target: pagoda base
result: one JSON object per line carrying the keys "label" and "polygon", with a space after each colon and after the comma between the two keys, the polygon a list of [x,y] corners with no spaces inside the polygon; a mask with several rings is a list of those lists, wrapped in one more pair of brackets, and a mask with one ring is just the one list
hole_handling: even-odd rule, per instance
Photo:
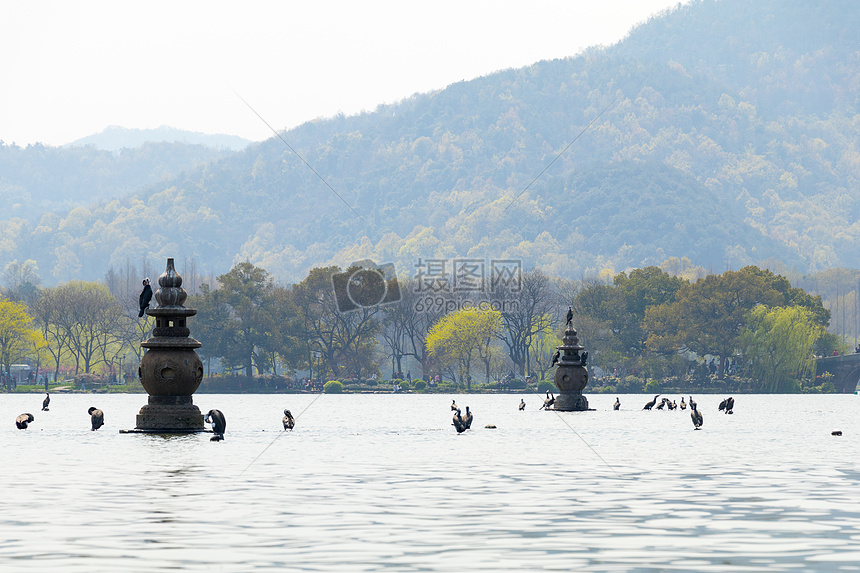
{"label": "pagoda base", "polygon": [[588,403],[587,398],[581,394],[567,393],[562,392],[562,393],[556,396],[552,409],[558,411],[594,411],[590,409]]}
{"label": "pagoda base", "polygon": [[203,415],[197,406],[193,404],[192,396],[154,396],[150,395],[147,405],[143,406],[137,416],[135,432],[176,433],[189,433],[205,431]]}

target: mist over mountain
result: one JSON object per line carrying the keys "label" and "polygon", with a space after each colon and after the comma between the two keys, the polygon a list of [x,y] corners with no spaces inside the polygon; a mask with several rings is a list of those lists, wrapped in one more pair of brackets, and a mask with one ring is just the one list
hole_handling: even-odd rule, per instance
{"label": "mist over mountain", "polygon": [[109,126],[102,131],[76,140],[63,147],[92,146],[98,149],[116,152],[126,148],[130,149],[139,147],[148,143],[182,143],[236,151],[244,148],[252,142],[238,136],[222,134],[207,134],[182,130],[167,126],[162,126],[152,129],[146,129],[126,128],[118,126]]}
{"label": "mist over mountain", "polygon": [[[851,2],[702,0],[660,14],[637,27],[620,43],[572,57],[499,72],[356,115],[313,121],[281,134],[301,159],[277,137],[202,161],[190,158],[185,169],[135,184],[94,175],[93,185],[133,192],[107,194],[101,202],[78,202],[67,210],[45,210],[39,218],[4,217],[0,261],[35,259],[46,282],[101,278],[108,266],[146,259],[195,258],[201,271],[221,273],[244,259],[265,268],[282,281],[301,280],[311,266],[369,258],[394,263],[402,274],[414,274],[417,262],[429,258],[517,259],[555,275],[574,278],[608,269],[619,271],[682,256],[716,271],[770,260],[802,272],[859,264],[860,175],[860,42],[857,35],[860,13]],[[100,155],[68,167],[67,149],[19,149],[21,163],[32,154],[51,155],[67,171],[54,171],[49,161],[43,168],[59,194],[80,180],[75,170],[92,174]],[[43,182],[26,170],[10,176],[0,170],[0,193],[26,195]]]}
{"label": "mist over mountain", "polygon": [[[9,228],[35,230],[34,224],[40,221],[59,221],[70,210],[76,207],[94,208],[101,202],[129,196],[147,186],[170,179],[201,164],[206,164],[232,153],[228,150],[212,148],[198,144],[153,142],[114,152],[88,147],[53,147],[36,144],[21,147],[0,141],[0,203],[3,207],[0,224],[9,237]],[[37,253],[41,262],[51,255],[45,253]],[[6,254],[6,249],[0,256],[0,264],[5,264]],[[10,253],[22,245],[9,245]]]}

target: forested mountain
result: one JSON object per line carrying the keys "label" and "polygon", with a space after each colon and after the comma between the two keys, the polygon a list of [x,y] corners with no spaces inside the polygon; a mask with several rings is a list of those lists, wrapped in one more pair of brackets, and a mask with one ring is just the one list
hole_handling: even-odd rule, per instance
{"label": "forested mountain", "polygon": [[118,126],[109,126],[101,132],[84,137],[67,144],[66,147],[77,146],[92,146],[99,149],[117,152],[123,149],[132,149],[148,143],[184,143],[224,149],[241,150],[252,142],[238,136],[219,134],[208,134],[181,130],[167,126],[151,129],[141,129],[125,128]]}
{"label": "forested mountain", "polygon": [[[56,222],[61,221],[65,211],[81,206],[95,207],[95,202],[124,197],[146,186],[170,179],[196,165],[210,162],[231,153],[223,149],[215,149],[197,144],[156,142],[142,144],[135,148],[127,148],[115,153],[90,146],[63,148],[34,144],[23,148],[0,140],[0,217],[8,221],[0,224],[4,237],[8,237],[10,229],[26,228],[24,238],[37,227],[31,224],[43,219],[51,229],[56,230]],[[36,252],[40,261],[46,260],[47,253]],[[5,266],[7,252],[3,249],[2,259]]]}
{"label": "forested mountain", "polygon": [[[400,273],[410,274],[419,258],[523,259],[523,264],[564,278],[659,263],[669,257],[687,257],[695,263],[718,271],[771,260],[803,273],[860,263],[860,187],[860,114],[860,13],[852,2],[807,3],[800,0],[701,0],[667,11],[636,27],[623,42],[561,60],[545,61],[456,84],[363,114],[313,121],[281,134],[302,160],[276,137],[204,164],[189,163],[180,175],[144,182],[133,196],[46,214],[37,222],[14,219],[1,222],[0,261],[35,259],[46,281],[102,277],[107,267],[131,260],[195,257],[204,272],[224,273],[235,261],[249,260],[284,281],[302,280],[310,267],[367,258],[396,263]],[[29,173],[15,179],[0,174],[7,188],[28,192],[38,181]]]}

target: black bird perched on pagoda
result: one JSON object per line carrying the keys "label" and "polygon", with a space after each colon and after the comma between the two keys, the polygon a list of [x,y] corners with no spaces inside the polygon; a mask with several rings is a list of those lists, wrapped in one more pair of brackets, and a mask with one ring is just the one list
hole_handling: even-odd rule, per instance
{"label": "black bird perched on pagoda", "polygon": [[145,310],[149,307],[153,294],[152,289],[150,285],[150,280],[148,277],[143,280],[143,289],[140,294],[139,301],[139,317],[143,317]]}
{"label": "black bird perched on pagoda", "polygon": [[572,306],[569,306],[569,309],[566,316],[566,321],[567,325],[571,325],[572,323],[573,315]]}
{"label": "black bird perched on pagoda", "polygon": [[523,398],[522,400],[521,398],[521,402],[519,405],[519,410],[522,411],[524,410],[526,405]]}
{"label": "black bird perched on pagoda", "polygon": [[615,410],[619,410],[621,405],[620,401],[618,397],[616,397],[616,400],[613,406],[614,411]]}
{"label": "black bird perched on pagoda", "polygon": [[643,410],[651,410],[654,406],[656,404],[657,398],[661,395],[657,394],[659,395],[655,395],[654,399],[644,405]]}
{"label": "black bird perched on pagoda", "polygon": [[16,427],[19,429],[28,429],[28,424],[34,421],[34,416],[29,413],[24,413],[16,417]]}
{"label": "black bird perched on pagoda", "polygon": [[285,408],[284,413],[283,422],[284,430],[292,430],[295,425],[295,421],[293,416],[289,410]]}
{"label": "black bird perched on pagoda", "polygon": [[694,425],[694,430],[699,430],[703,423],[703,418],[701,413],[697,409],[695,403],[691,403],[691,418]]}
{"label": "black bird perched on pagoda", "polygon": [[211,423],[213,432],[215,435],[209,441],[220,441],[224,439],[224,435],[226,428],[226,421],[223,414],[220,410],[214,409],[208,412],[203,422],[207,422]]}
{"label": "black bird perched on pagoda", "polygon": [[46,397],[44,399],[42,403],[42,411],[48,411],[49,409],[50,397],[49,393],[46,393]]}
{"label": "black bird perched on pagoda", "polygon": [[98,430],[104,423],[104,415],[103,411],[94,407],[90,407],[88,410],[88,413],[91,417],[91,427],[92,431]]}
{"label": "black bird perched on pagoda", "polygon": [[555,354],[552,357],[552,359],[550,367],[551,367],[558,363],[560,358],[560,350],[557,350]]}

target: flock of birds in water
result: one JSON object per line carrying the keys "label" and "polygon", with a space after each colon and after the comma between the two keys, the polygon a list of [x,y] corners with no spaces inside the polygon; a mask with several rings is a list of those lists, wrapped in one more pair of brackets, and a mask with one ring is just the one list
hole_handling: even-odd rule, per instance
{"label": "flock of birds in water", "polygon": [[[674,410],[679,408],[684,411],[687,407],[687,404],[682,396],[680,404],[663,396],[661,403],[657,404],[657,400],[661,394],[656,394],[653,399],[644,405],[643,410],[652,410],[656,404],[656,409],[661,410],[665,408],[668,410]],[[700,430],[703,423],[703,417],[701,413],[698,409],[697,404],[691,396],[689,398],[689,406],[691,410],[691,417],[695,430]],[[734,402],[734,397],[728,397],[719,404],[718,410],[728,414],[733,414]],[[614,409],[617,410],[620,408],[620,402],[617,397]]]}
{"label": "flock of birds in water", "polygon": [[[451,409],[454,413],[452,424],[459,434],[471,427],[473,415],[469,407],[465,407],[465,416],[454,399],[451,405]],[[656,394],[653,399],[644,405],[643,410],[652,410],[656,406],[656,410],[674,410],[679,409],[686,410],[688,404],[682,396],[680,404],[665,397],[657,404],[660,394]],[[700,430],[703,423],[703,417],[691,395],[689,401],[694,430]],[[720,402],[718,409],[726,414],[733,414],[734,398],[728,397]],[[538,410],[549,410],[555,403],[554,393],[547,391],[545,400]],[[617,396],[612,410],[620,410],[621,404]],[[521,399],[518,407],[519,411],[524,411],[526,406],[525,400]],[[486,428],[496,428],[492,424]]]}
{"label": "flock of birds in water", "polygon": [[[223,441],[226,428],[226,418],[220,410],[212,409],[205,415],[204,422],[210,424],[213,434],[211,441]],[[461,410],[453,399],[450,410],[454,411],[452,424],[459,434],[471,428],[473,416],[469,406],[465,406],[465,415]],[[653,399],[644,405],[643,410],[662,409],[673,410],[686,410],[688,404],[682,396],[680,404],[663,396],[661,403],[656,403],[661,394],[656,394]],[[90,406],[88,413],[91,419],[91,428],[94,432],[104,425],[104,412],[100,409]],[[691,411],[691,417],[695,430],[700,430],[704,419],[691,395],[688,400]],[[29,424],[35,420],[32,413],[24,413],[16,417],[16,428],[21,429],[27,429]],[[285,409],[282,421],[284,431],[291,430],[295,427],[295,419],[289,409]],[[719,404],[719,410],[727,414],[733,414],[734,402],[733,397],[728,397]],[[549,410],[555,403],[554,393],[547,391],[545,400],[538,410]],[[49,392],[42,402],[42,411],[48,411],[51,399]],[[612,409],[618,411],[622,405],[617,397]],[[525,400],[521,399],[518,409],[524,412],[526,405]],[[492,424],[485,428],[496,428]]]}

